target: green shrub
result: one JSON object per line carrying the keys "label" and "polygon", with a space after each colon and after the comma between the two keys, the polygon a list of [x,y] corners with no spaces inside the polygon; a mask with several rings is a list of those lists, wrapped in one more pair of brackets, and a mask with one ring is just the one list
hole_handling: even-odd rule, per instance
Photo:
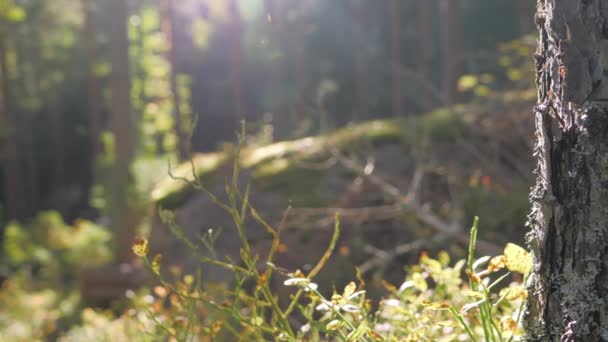
{"label": "green shrub", "polygon": [[6,227],[5,243],[6,263],[11,270],[0,291],[0,341],[29,341],[55,339],[60,331],[65,330],[78,319],[78,311],[81,306],[76,280],[76,274],[81,267],[103,265],[111,260],[111,250],[109,244],[111,235],[109,231],[86,220],[80,220],[68,226],[57,212],[43,212],[30,222],[23,225],[13,222]]}

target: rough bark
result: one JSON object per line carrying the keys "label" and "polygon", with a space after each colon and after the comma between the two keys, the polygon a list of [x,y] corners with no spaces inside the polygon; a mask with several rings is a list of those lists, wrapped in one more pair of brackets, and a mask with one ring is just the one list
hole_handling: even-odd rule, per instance
{"label": "rough bark", "polygon": [[535,107],[537,174],[537,182],[531,193],[532,209],[529,219],[528,243],[534,257],[534,266],[529,282],[529,296],[525,322],[528,339],[534,341],[608,341],[608,107],[589,95],[595,92],[603,77],[602,59],[606,52],[600,49],[600,44],[608,32],[608,4],[602,0],[538,0],[536,21],[540,34],[538,48],[535,58],[537,75],[538,101]]}

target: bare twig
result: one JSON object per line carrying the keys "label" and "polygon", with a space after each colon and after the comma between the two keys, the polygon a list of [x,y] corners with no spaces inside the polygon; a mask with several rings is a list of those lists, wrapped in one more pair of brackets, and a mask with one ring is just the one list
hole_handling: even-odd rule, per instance
{"label": "bare twig", "polygon": [[395,258],[401,255],[409,253],[420,249],[429,242],[421,239],[415,241],[399,245],[394,248],[390,251],[384,251],[370,245],[366,245],[365,248],[367,252],[373,251],[374,257],[360,265],[359,269],[362,274],[365,274],[370,271],[377,268],[387,264]]}

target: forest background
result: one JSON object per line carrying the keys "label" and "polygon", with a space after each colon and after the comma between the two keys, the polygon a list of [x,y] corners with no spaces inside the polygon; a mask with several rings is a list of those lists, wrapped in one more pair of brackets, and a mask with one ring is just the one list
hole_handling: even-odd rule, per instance
{"label": "forest background", "polygon": [[[104,320],[103,331],[137,299],[155,301],[135,289],[155,284],[131,250],[136,237],[146,237],[151,250],[163,253],[163,263],[177,279],[195,270],[197,262],[170,232],[174,217],[185,235],[195,240],[209,232],[218,255],[239,259],[239,235],[228,231],[232,220],[220,214],[206,192],[219,193],[237,183],[236,191],[251,183],[251,205],[267,220],[285,231],[277,250],[280,268],[310,270],[332,239],[335,212],[340,213],[342,231],[333,258],[319,276],[318,283],[340,289],[359,274],[369,282],[368,295],[378,298],[409,274],[402,266],[417,263],[421,251],[433,255],[444,249],[455,259],[466,256],[469,236],[466,228],[477,214],[483,221],[477,248],[484,254],[498,255],[508,240],[522,244],[529,205],[527,195],[533,180],[531,106],[535,99],[531,56],[534,46],[533,2],[525,0],[109,0],[0,0],[0,243],[3,304],[21,309],[0,314],[0,328],[9,336],[38,338],[68,336],[71,326]],[[248,239],[253,251],[262,255],[273,245],[266,232],[253,229]],[[226,273],[204,270],[206,280],[230,283]],[[233,178],[233,159],[241,174]],[[289,296],[277,289],[277,296]]]}

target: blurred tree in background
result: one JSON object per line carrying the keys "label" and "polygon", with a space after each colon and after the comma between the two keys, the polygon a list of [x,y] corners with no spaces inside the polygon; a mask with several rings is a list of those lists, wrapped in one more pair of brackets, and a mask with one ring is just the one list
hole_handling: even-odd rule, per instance
{"label": "blurred tree in background", "polygon": [[[336,242],[336,256],[314,280],[334,286],[354,277],[354,264],[369,283],[370,299],[380,287],[396,295],[398,291],[389,282],[403,279],[403,263],[416,262],[419,251],[445,246],[452,255],[461,256],[469,238],[462,226],[474,215],[480,215],[488,228],[480,236],[478,247],[485,254],[495,253],[497,244],[520,235],[528,205],[527,194],[531,179],[532,122],[527,112],[534,96],[531,53],[534,3],[527,0],[51,0],[0,0],[0,278],[8,277],[4,304],[20,307],[13,316],[0,310],[0,332],[14,320],[27,323],[40,335],[55,337],[64,327],[49,326],[61,320],[75,322],[80,298],[101,297],[106,305],[136,283],[142,260],[133,260],[131,245],[136,235],[149,235],[151,253],[165,244],[164,257],[170,274],[183,276],[194,259],[192,251],[175,242],[184,236],[168,236],[168,226],[157,215],[159,209],[173,209],[176,222],[183,226],[185,236],[209,245],[212,237],[218,244],[212,252],[241,267],[240,243],[250,238],[252,259],[269,251],[268,231],[247,220],[245,239],[231,231],[219,237],[220,227],[234,225],[234,218],[218,211],[216,200],[244,201],[243,213],[253,201],[261,216],[272,216],[290,207],[279,221],[287,226],[276,249],[280,267],[306,270],[330,236],[334,210],[341,212],[344,233]],[[182,178],[192,180],[194,170],[200,184],[221,195],[213,200],[197,193]],[[28,323],[30,299],[43,302],[50,313]],[[230,162],[235,158],[242,174],[234,177]],[[247,195],[238,193],[245,183],[252,185]],[[233,143],[247,121],[238,147]],[[219,279],[225,275],[204,269]],[[111,307],[119,313],[124,302]],[[83,321],[97,319],[90,313]],[[275,280],[262,280],[270,287]],[[279,290],[276,298],[287,297]]]}
{"label": "blurred tree in background", "polygon": [[331,0],[52,0],[0,0],[0,224],[3,228],[11,220],[29,221],[42,211],[57,210],[68,223],[77,218],[87,218],[113,228],[117,262],[130,261],[130,245],[137,231],[150,224],[148,193],[167,172],[167,160],[187,161],[192,153],[227,149],[243,119],[247,121],[247,141],[258,145],[319,134],[359,121],[384,118],[418,118],[436,109],[468,102],[493,103],[489,90],[530,89],[531,79],[520,59],[527,58],[529,51],[524,44],[509,43],[531,32],[533,4],[528,1],[476,0]]}
{"label": "blurred tree in background", "polygon": [[[27,218],[41,209],[58,209],[69,218],[95,215],[89,204],[90,193],[101,195],[95,164],[114,151],[117,164],[127,157],[174,155],[183,161],[191,151],[214,150],[219,142],[231,140],[241,118],[249,120],[251,130],[264,123],[272,125],[273,139],[300,136],[342,125],[350,121],[419,113],[468,98],[456,88],[462,74],[489,72],[495,64],[495,44],[514,39],[530,31],[529,14],[532,6],[524,1],[439,0],[423,1],[308,0],[304,1],[136,0],[124,2],[124,16],[109,3],[90,0],[18,1],[3,0],[1,13],[2,101],[3,152],[2,175],[3,218]],[[125,106],[132,102],[131,120],[123,125],[116,123],[116,105]],[[119,25],[125,25],[129,40],[117,41]],[[127,51],[128,59],[118,60],[118,48]],[[189,140],[195,116],[199,123]],[[118,77],[124,85],[118,89]]]}

